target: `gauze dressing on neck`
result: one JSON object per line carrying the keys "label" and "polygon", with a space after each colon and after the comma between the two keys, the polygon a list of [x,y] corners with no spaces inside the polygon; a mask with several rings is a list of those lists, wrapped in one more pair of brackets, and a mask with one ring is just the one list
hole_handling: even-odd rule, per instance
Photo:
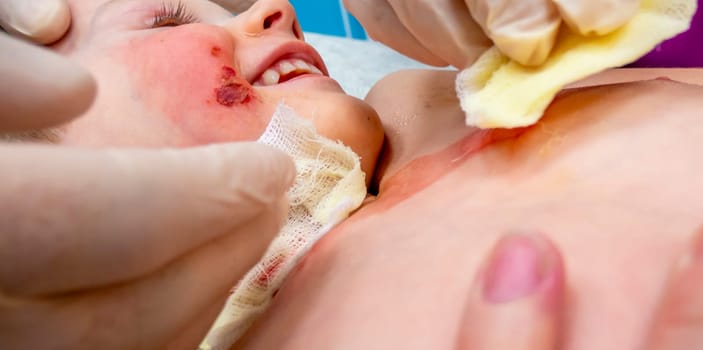
{"label": "gauze dressing on neck", "polygon": [[608,68],[620,67],[636,60],[650,51],[659,43],[687,30],[696,9],[696,0],[642,0],[640,8],[634,17],[620,29],[603,36],[582,36],[569,30],[566,26],[562,26],[552,52],[544,64],[538,67],[526,67],[510,60],[494,47],[488,50],[471,66],[457,76],[456,85],[457,93],[466,116],[466,125],[482,128],[512,128],[532,125],[537,122],[558,92],[566,85]]}
{"label": "gauze dressing on neck", "polygon": [[258,141],[284,151],[293,158],[297,172],[296,179],[288,194],[290,204],[287,221],[279,234],[272,242],[262,258],[253,269],[249,271],[233,290],[217,320],[202,343],[200,349],[214,350],[227,349],[240,337],[258,315],[264,311],[270,302],[274,293],[297,262],[317,240],[361,205],[366,195],[365,175],[361,170],[359,157],[348,147],[317,134],[311,122],[297,116],[293,110],[284,106],[278,106],[267,128]]}

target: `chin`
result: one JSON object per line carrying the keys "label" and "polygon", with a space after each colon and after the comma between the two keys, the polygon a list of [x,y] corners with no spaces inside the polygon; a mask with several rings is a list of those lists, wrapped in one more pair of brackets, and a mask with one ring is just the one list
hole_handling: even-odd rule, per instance
{"label": "chin", "polygon": [[337,94],[327,97],[327,102],[318,104],[318,118],[313,119],[318,132],[327,138],[340,141],[351,148],[355,153],[361,157],[361,166],[366,175],[368,185],[373,175],[376,163],[381,151],[384,139],[384,131],[378,114],[371,106],[362,100],[345,94]]}
{"label": "chin", "polygon": [[384,141],[384,131],[379,117],[375,110],[364,101],[346,94],[342,91],[323,91],[310,89],[296,94],[286,94],[268,95],[266,104],[273,106],[282,103],[294,109],[299,116],[312,121],[318,133],[329,139],[341,142],[352,149],[356,154],[360,156],[362,169],[366,174],[368,184],[373,175],[374,169]]}

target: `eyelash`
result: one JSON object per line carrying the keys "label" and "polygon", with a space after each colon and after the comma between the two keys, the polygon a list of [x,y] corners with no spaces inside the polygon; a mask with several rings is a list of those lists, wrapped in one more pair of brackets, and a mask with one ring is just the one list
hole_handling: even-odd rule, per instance
{"label": "eyelash", "polygon": [[190,12],[183,2],[179,1],[176,5],[170,2],[164,2],[159,10],[154,15],[152,26],[152,28],[167,27],[173,27],[197,22],[197,17]]}

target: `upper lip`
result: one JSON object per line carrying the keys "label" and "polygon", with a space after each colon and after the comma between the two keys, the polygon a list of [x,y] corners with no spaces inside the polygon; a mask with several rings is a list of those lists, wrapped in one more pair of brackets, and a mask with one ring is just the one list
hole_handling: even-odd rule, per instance
{"label": "upper lip", "polygon": [[315,66],[322,71],[325,76],[329,76],[328,71],[320,55],[312,46],[300,41],[296,41],[283,44],[274,49],[256,68],[251,75],[247,74],[246,78],[249,83],[253,83],[262,76],[265,71],[273,66],[277,62],[283,59],[300,59]]}

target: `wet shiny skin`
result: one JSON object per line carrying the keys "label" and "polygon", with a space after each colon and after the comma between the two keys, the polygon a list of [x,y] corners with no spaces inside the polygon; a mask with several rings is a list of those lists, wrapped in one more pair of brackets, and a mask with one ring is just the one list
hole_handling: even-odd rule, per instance
{"label": "wet shiny skin", "polygon": [[[539,230],[550,236],[564,253],[569,276],[568,319],[571,336],[564,349],[629,349],[638,346],[668,271],[695,228],[702,224],[703,163],[696,161],[703,137],[703,128],[698,111],[703,88],[662,81],[655,81],[572,91],[562,94],[550,108],[544,121],[516,137],[488,145],[430,185],[401,201],[383,195],[395,185],[381,178],[381,192],[376,200],[323,239],[286,283],[266,315],[240,346],[249,349],[391,349],[452,349],[462,313],[461,307],[484,253],[499,235],[516,230]],[[447,128],[458,116],[441,107],[441,97],[424,95],[428,99],[408,107],[415,112],[432,103],[441,113],[425,116],[443,128],[432,129],[432,125],[418,125],[415,131],[424,130],[425,148],[436,152],[443,138],[447,147],[463,136]],[[413,162],[404,152],[424,154],[421,149],[406,150],[391,159],[385,169],[394,169],[384,178],[391,179]],[[409,83],[403,78],[396,78],[396,92]],[[404,113],[397,106],[385,111],[381,106],[378,113]],[[433,80],[435,84],[450,84],[452,77]],[[414,73],[414,79],[427,83],[427,75]],[[447,169],[448,164],[436,163],[437,168]]]}

